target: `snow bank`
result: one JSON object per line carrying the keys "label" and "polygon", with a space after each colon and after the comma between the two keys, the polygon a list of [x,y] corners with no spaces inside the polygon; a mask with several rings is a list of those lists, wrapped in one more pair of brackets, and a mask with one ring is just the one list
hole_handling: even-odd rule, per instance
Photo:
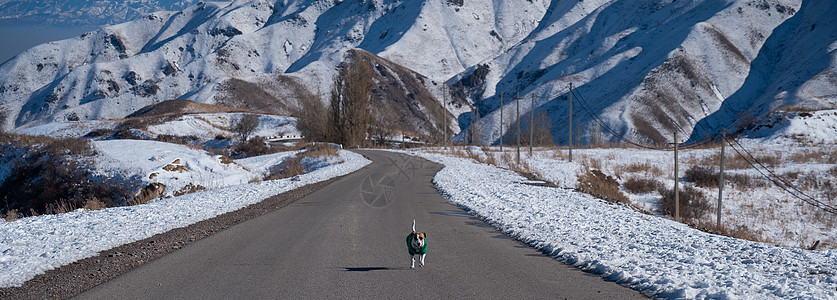
{"label": "snow bank", "polygon": [[[14,222],[0,223],[0,287],[20,286],[26,281],[49,270],[95,255],[99,252],[174,229],[182,227],[232,211],[260,201],[270,196],[353,172],[371,163],[360,155],[340,150],[340,157],[345,162],[319,169],[310,173],[298,176],[298,181],[287,179],[244,184],[155,201],[144,205],[110,208],[97,211],[80,210],[58,215],[46,215],[25,218]],[[259,164],[259,159],[250,159],[245,165]]]}
{"label": "snow bank", "polygon": [[837,297],[837,251],[811,251],[778,247],[705,233],[673,221],[637,212],[625,206],[612,204],[570,190],[533,186],[522,184],[526,179],[513,172],[459,158],[419,152],[409,153],[446,165],[434,178],[434,183],[449,201],[479,216],[508,234],[538,248],[561,261],[614,282],[633,288],[653,297],[672,298],[719,298],[724,299],[747,298],[761,299],[774,298],[809,298],[824,299]]}

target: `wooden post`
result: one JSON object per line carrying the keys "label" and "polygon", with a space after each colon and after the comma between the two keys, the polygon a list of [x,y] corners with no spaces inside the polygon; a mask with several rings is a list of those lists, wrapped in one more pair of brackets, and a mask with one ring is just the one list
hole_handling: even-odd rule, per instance
{"label": "wooden post", "polygon": [[678,157],[678,142],[677,133],[675,130],[674,135],[674,177],[675,183],[674,181],[675,204],[675,220],[679,222],[680,221],[679,198],[679,168]]}
{"label": "wooden post", "polygon": [[724,183],[724,164],[725,146],[726,142],[725,137],[725,133],[726,129],[722,129],[722,135],[721,154],[720,161],[719,184],[719,191],[717,209],[717,224],[716,230],[721,230],[721,221],[722,203]]}
{"label": "wooden post", "polygon": [[531,98],[531,102],[530,121],[530,125],[529,129],[530,133],[529,154],[530,158],[532,157],[533,147],[533,142],[534,122],[534,114],[535,110],[534,101],[534,93],[532,93]]}
{"label": "wooden post", "polygon": [[516,107],[517,126],[516,144],[517,142],[516,151],[516,162],[519,166],[520,162],[520,122],[519,101],[519,89],[516,93],[515,102],[516,100]]}
{"label": "wooden post", "polygon": [[570,82],[569,86],[570,90],[569,99],[569,127],[568,125],[569,131],[568,139],[569,147],[569,162],[572,162],[573,159],[572,154],[572,149],[573,145],[572,142],[573,136],[572,129],[573,125],[572,116],[573,111],[572,108],[572,82]]}
{"label": "wooden post", "polygon": [[500,148],[500,152],[503,152],[503,132],[504,128],[503,115],[504,106],[503,105],[503,93],[501,90],[500,95],[500,103],[501,101],[500,110],[500,119],[501,117],[500,124],[500,144],[499,142]]}

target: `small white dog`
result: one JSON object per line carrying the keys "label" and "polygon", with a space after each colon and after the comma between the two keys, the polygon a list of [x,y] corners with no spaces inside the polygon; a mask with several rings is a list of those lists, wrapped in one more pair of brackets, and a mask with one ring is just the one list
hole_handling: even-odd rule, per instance
{"label": "small white dog", "polygon": [[427,246],[428,246],[425,233],[420,233],[416,232],[415,225],[415,220],[413,220],[412,227],[412,232],[407,236],[406,241],[408,250],[411,257],[411,263],[410,268],[415,268],[415,255],[419,255],[420,267],[423,267],[425,263],[425,256],[427,252]]}

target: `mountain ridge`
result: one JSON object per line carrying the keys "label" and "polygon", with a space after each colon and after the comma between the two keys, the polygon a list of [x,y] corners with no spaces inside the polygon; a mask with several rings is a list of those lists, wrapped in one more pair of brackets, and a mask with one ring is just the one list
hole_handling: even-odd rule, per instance
{"label": "mountain ridge", "polygon": [[[568,85],[571,81],[587,106],[576,105],[573,111],[578,142],[589,143],[598,135],[609,141],[629,140],[644,144],[669,143],[674,129],[682,134],[680,142],[714,136],[723,128],[743,128],[741,118],[753,123],[782,107],[792,108],[827,109],[837,107],[835,48],[837,25],[827,16],[837,14],[837,5],[823,2],[790,0],[759,0],[649,1],[645,2],[592,0],[574,3],[544,0],[516,4],[469,1],[327,0],[200,2],[179,12],[161,11],[76,38],[37,46],[0,66],[0,105],[8,116],[1,126],[11,129],[31,124],[65,120],[72,112],[82,120],[123,116],[146,105],[177,98],[209,103],[223,102],[227,83],[237,80],[265,93],[262,98],[290,108],[301,94],[328,91],[337,66],[356,48],[436,82],[445,82],[451,87],[445,96],[440,86],[426,86],[428,96],[441,104],[445,98],[458,104],[445,106],[464,131],[478,111],[483,144],[498,143],[501,131],[509,142],[510,117],[499,124],[499,110],[510,113],[513,96],[518,90],[522,99],[535,98],[535,109],[549,114],[554,142],[566,145]],[[788,65],[800,65],[792,75],[780,75]],[[758,94],[762,86],[774,86],[780,91]],[[782,54],[777,67],[770,67],[775,53]],[[499,93],[505,93],[505,108],[499,106]],[[520,113],[527,114],[532,108],[527,100]],[[805,88],[787,90],[785,82]]]}

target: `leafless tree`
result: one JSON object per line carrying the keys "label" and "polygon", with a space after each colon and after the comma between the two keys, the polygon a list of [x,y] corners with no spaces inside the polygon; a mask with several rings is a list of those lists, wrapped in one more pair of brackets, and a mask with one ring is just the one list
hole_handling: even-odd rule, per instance
{"label": "leafless tree", "polygon": [[242,141],[247,141],[250,136],[255,132],[259,125],[259,120],[258,116],[251,114],[245,114],[237,120],[232,124],[231,128],[234,133],[238,134]]}
{"label": "leafless tree", "polygon": [[320,99],[316,96],[308,94],[302,97],[299,102],[299,107],[296,108],[293,114],[297,119],[297,127],[307,141],[326,141],[330,140],[329,131],[329,116],[328,109]]}
{"label": "leafless tree", "polygon": [[390,138],[394,135],[395,131],[395,121],[391,114],[385,113],[385,111],[375,107],[373,110],[373,115],[374,115],[370,130],[370,135],[377,145],[383,145],[388,141],[386,140]]}
{"label": "leafless tree", "polygon": [[[520,139],[521,145],[529,145],[530,134],[529,131],[534,130],[531,135],[534,142],[533,145],[540,146],[545,146],[554,145],[553,137],[551,132],[552,128],[552,120],[548,113],[544,111],[537,111],[534,122],[534,128],[530,128],[529,126],[524,126],[530,124],[529,118],[529,114],[522,116],[520,124],[521,124],[521,134]],[[513,122],[509,132],[515,132],[517,131],[515,127],[518,122]]]}
{"label": "leafless tree", "polygon": [[371,90],[373,85],[372,76],[373,72],[370,65],[357,60],[349,60],[343,63],[339,72],[335,78],[332,90],[330,107],[331,123],[330,129],[333,130],[333,140],[346,146],[364,145],[370,124]]}

